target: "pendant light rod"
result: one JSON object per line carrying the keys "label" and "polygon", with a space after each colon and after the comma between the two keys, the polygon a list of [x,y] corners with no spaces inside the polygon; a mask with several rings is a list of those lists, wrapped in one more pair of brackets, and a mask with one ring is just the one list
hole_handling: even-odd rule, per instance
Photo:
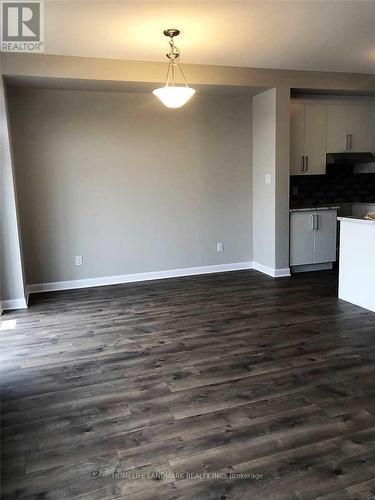
{"label": "pendant light rod", "polygon": [[[167,87],[170,83],[173,86],[175,86],[175,69],[176,65],[180,73],[184,83],[187,88],[188,84],[183,72],[180,64],[176,61],[170,61],[168,65],[168,67],[166,77],[166,82],[165,86]],[[171,76],[172,74],[172,78],[171,80]]]}

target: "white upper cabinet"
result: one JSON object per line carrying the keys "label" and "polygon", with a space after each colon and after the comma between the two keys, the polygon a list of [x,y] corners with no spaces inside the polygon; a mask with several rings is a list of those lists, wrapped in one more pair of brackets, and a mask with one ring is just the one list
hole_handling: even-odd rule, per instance
{"label": "white upper cabinet", "polygon": [[370,150],[369,133],[372,111],[372,106],[356,105],[347,105],[327,105],[327,152],[333,153],[342,152],[365,152]]}
{"label": "white upper cabinet", "polygon": [[370,150],[370,146],[369,142],[368,133],[370,126],[370,108],[365,106],[349,106],[350,110],[349,115],[349,133],[350,135],[349,140],[350,152],[366,152]]}
{"label": "white upper cabinet", "polygon": [[326,171],[326,126],[327,122],[326,117],[326,105],[315,105],[305,104],[305,155],[305,173],[310,174],[324,174]]}
{"label": "white upper cabinet", "polygon": [[291,114],[290,119],[290,141],[291,145],[290,150],[290,173],[293,175],[304,173],[304,164],[303,166],[304,158],[304,112],[305,108],[304,104],[296,103],[292,103],[290,110]]}
{"label": "white upper cabinet", "polygon": [[348,106],[340,105],[327,105],[327,152],[332,153],[347,152],[348,148],[348,136],[349,132],[348,121]]}
{"label": "white upper cabinet", "polygon": [[325,174],[326,154],[326,105],[295,103],[291,103],[291,126],[290,173],[294,175]]}
{"label": "white upper cabinet", "polygon": [[375,106],[362,104],[337,104],[305,103],[300,101],[291,103],[290,142],[290,175],[326,174],[326,153],[355,152],[365,152],[372,151],[375,155]]}

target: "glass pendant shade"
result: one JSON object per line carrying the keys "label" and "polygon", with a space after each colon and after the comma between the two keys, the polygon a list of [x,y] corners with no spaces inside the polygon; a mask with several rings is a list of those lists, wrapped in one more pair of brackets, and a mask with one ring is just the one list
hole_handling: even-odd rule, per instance
{"label": "glass pendant shade", "polygon": [[153,90],[153,94],[160,99],[161,102],[166,106],[170,108],[178,108],[182,106],[195,94],[195,90],[187,86],[166,86]]}

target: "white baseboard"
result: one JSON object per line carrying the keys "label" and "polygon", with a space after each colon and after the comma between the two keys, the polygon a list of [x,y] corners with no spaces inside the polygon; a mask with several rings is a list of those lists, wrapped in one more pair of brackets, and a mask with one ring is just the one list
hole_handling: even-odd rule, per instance
{"label": "white baseboard", "polygon": [[186,276],[224,272],[249,269],[252,269],[252,262],[243,262],[215,265],[194,267],[144,273],[140,273],[93,278],[45,283],[31,284],[27,286],[27,293],[33,293],[51,291],[66,290],[102,286],[154,280]]}
{"label": "white baseboard", "polygon": [[279,269],[266,266],[262,264],[255,262],[253,262],[253,269],[268,275],[275,278],[278,277],[287,277],[291,276],[290,272],[290,268],[279,268]]}
{"label": "white baseboard", "polygon": [[290,272],[289,268],[281,269],[275,269],[250,261],[243,262],[214,265],[159,271],[121,275],[63,281],[45,283],[31,284],[27,286],[27,293],[34,293],[52,291],[67,290],[94,287],[130,283],[179,277],[223,272],[254,269],[273,277],[281,277],[290,276]]}
{"label": "white baseboard", "polygon": [[288,266],[287,268],[283,268],[275,269],[274,272],[274,277],[290,277],[291,275],[290,269]]}
{"label": "white baseboard", "polygon": [[27,302],[25,298],[17,298],[19,299],[15,299],[5,300],[1,301],[1,305],[0,309],[5,310],[26,309],[27,307]]}

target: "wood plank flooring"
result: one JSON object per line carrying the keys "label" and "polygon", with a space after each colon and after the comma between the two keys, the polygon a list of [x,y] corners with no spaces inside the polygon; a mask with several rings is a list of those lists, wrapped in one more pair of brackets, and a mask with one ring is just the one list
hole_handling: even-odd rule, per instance
{"label": "wood plank flooring", "polygon": [[335,272],[312,273],[274,280],[254,271],[235,272],[81,290],[33,295],[30,310],[6,313],[1,320],[17,319],[16,329],[1,331],[2,435],[2,499],[68,499],[107,500],[120,499],[311,499],[332,500],[375,499],[375,314],[337,299]]}

